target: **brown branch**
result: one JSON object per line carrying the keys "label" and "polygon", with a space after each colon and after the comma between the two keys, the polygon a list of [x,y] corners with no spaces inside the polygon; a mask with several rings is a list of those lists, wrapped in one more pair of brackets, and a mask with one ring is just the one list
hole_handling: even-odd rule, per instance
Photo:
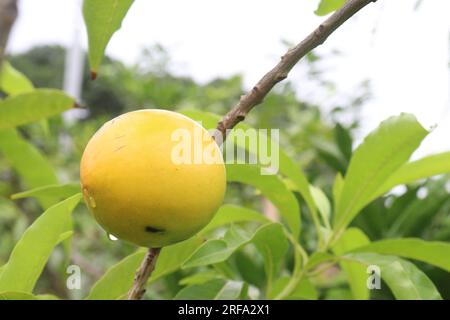
{"label": "brown branch", "polygon": [[375,2],[377,0],[348,0],[341,9],[338,10],[322,23],[309,35],[302,41],[293,48],[287,51],[287,53],[281,57],[281,61],[271,70],[266,74],[262,78],[253,88],[250,92],[242,96],[240,100],[237,104],[218,124],[214,136],[215,140],[220,144],[226,139],[227,131],[233,128],[240,122],[244,120],[247,115],[254,107],[262,102],[266,96],[277,83],[287,78],[290,71],[306,54],[325,42],[329,35],[331,34],[346,21],[356,13],[371,2]]}
{"label": "brown branch", "polygon": [[18,14],[17,0],[0,0],[0,71],[4,59],[6,47],[9,37],[10,32]]}
{"label": "brown branch", "polygon": [[139,269],[137,270],[133,286],[129,292],[128,296],[128,300],[140,300],[145,293],[145,286],[147,281],[154,269],[161,249],[159,248],[150,248],[147,253]]}
{"label": "brown branch", "polygon": [[[300,43],[296,46],[288,51],[281,59],[281,61],[258,82],[249,93],[243,95],[237,105],[218,123],[214,137],[219,146],[226,139],[227,130],[234,128],[239,122],[243,121],[249,112],[257,105],[261,103],[273,87],[279,82],[286,79],[291,69],[308,53],[318,46],[324,43],[330,34],[356,13],[371,2],[375,2],[377,0],[348,0],[344,6],[333,14]],[[149,249],[149,250],[137,273],[133,287],[129,293],[128,299],[141,299],[145,291],[144,287],[155,266],[160,249]]]}

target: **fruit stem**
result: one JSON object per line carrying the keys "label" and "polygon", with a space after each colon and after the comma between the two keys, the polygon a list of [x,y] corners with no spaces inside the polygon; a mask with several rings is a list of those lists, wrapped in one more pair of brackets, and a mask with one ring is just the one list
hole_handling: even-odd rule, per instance
{"label": "fruit stem", "polygon": [[150,277],[155,267],[161,248],[149,248],[141,265],[137,271],[134,280],[133,286],[130,290],[128,296],[128,300],[141,300],[146,291],[145,286],[149,277]]}

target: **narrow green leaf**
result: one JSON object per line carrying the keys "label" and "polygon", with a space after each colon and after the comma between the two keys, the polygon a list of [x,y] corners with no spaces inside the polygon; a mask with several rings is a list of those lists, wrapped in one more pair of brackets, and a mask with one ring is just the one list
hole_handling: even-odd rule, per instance
{"label": "narrow green leaf", "polygon": [[391,175],[389,177],[378,189],[374,194],[373,198],[380,196],[396,186],[403,184],[408,184],[417,180],[433,176],[450,172],[450,152],[446,152],[425,157],[415,161],[407,163],[402,166]]}
{"label": "narrow green leaf", "polygon": [[321,189],[313,186],[310,186],[310,188],[311,194],[313,198],[321,216],[325,226],[330,229],[330,224],[331,206],[329,201],[327,197]]}
{"label": "narrow green leaf", "polygon": [[400,300],[431,300],[442,299],[441,296],[432,282],[424,273],[413,264],[400,258],[393,256],[383,255],[372,253],[352,253],[344,256],[343,258],[358,262],[366,266],[375,265],[379,267],[381,272],[381,278],[389,287],[396,298]]}
{"label": "narrow green leaf", "polygon": [[[54,170],[47,160],[33,145],[28,142],[14,129],[0,129],[0,152],[8,161],[8,162],[20,176],[28,188],[36,188],[44,185],[57,184],[58,180]],[[46,208],[53,203],[45,199],[39,199],[44,208]]]}
{"label": "narrow green leaf", "polygon": [[10,197],[13,200],[36,197],[41,199],[44,198],[49,200],[47,201],[52,201],[57,202],[62,199],[67,198],[80,192],[80,183],[69,183],[67,184],[54,184],[40,187],[19,193],[14,194]]}
{"label": "narrow green leaf", "polygon": [[83,7],[83,14],[88,34],[89,50],[89,60],[94,79],[102,60],[107,46],[107,45],[115,32],[120,29],[123,20],[134,1],[132,0],[84,0]]}
{"label": "narrow green leaf", "polygon": [[419,239],[408,238],[406,239],[390,239],[377,241],[370,244],[359,247],[350,251],[355,252],[372,252],[382,254],[393,255],[418,260],[438,267],[450,272],[450,243],[433,241],[427,241]]}
{"label": "narrow green leaf", "polygon": [[315,14],[319,16],[323,16],[328,14],[338,9],[343,6],[346,0],[321,0],[318,7],[315,12]]}
{"label": "narrow green leaf", "polygon": [[184,288],[178,292],[174,299],[177,300],[234,300],[239,298],[241,293],[243,289],[243,282],[227,280],[218,279],[199,285],[194,285]]}
{"label": "narrow green leaf", "polygon": [[346,288],[329,288],[325,293],[324,299],[327,300],[352,300],[352,294],[350,290]]}
{"label": "narrow green leaf", "polygon": [[0,295],[0,300],[39,300],[37,297],[29,293],[21,292],[1,292]]}
{"label": "narrow green leaf", "polygon": [[[279,233],[282,227],[279,223],[270,223],[261,227],[252,235],[246,231],[232,226],[227,232],[222,239],[214,239],[206,242],[196,250],[188,260],[183,264],[183,268],[189,268],[213,264],[219,263],[226,260],[239,249],[248,244],[254,242],[262,248],[264,242],[261,237],[267,236],[268,233],[272,232],[275,234]],[[279,262],[280,253],[274,254],[273,250],[277,248],[282,252],[285,251],[283,241],[276,240],[275,246],[270,246],[266,243],[267,247],[265,250],[270,250],[263,253],[265,261],[271,260],[267,263],[273,263],[274,269]],[[269,253],[273,253],[272,257],[270,257]]]}
{"label": "narrow green leaf", "polygon": [[334,221],[334,225],[337,235],[349,224],[362,208],[366,206],[373,198],[373,195],[390,175],[409,159],[411,155],[417,148],[428,133],[417,121],[414,116],[407,114],[401,114],[400,116],[392,117],[382,122],[378,128],[366,137],[364,141],[355,151],[352,158],[346,175]]}
{"label": "narrow green leaf", "polygon": [[136,271],[142,262],[146,253],[146,249],[141,249],[134,253],[128,256],[107,270],[107,272],[95,283],[86,299],[93,300],[111,300],[116,299],[129,291],[133,284],[133,281]]}
{"label": "narrow green leaf", "polygon": [[182,242],[163,248],[159,257],[157,264],[153,273],[149,280],[150,284],[151,283],[179,269],[193,254],[204,242],[204,239],[200,236],[196,235],[196,236]]}
{"label": "narrow green leaf", "polygon": [[200,231],[200,234],[204,234],[219,227],[233,223],[244,222],[250,222],[252,221],[262,223],[266,223],[271,221],[269,219],[259,212],[246,208],[233,205],[226,204],[221,207],[217,212],[214,217],[206,227]]}
{"label": "narrow green leaf", "polygon": [[[348,278],[349,283],[353,298],[357,300],[367,300],[369,297],[369,291],[366,284],[366,280],[368,276],[366,272],[366,267],[356,262],[348,261],[340,261],[341,266]],[[359,229],[355,228],[348,228],[339,240],[333,247],[333,251],[336,255],[340,255],[353,249],[358,247],[367,245],[371,242],[366,235]]]}
{"label": "narrow green leaf", "polygon": [[433,221],[440,210],[449,201],[449,195],[446,189],[448,178],[427,181],[423,186],[428,193],[426,197],[422,199],[417,196],[417,192],[413,193],[414,198],[410,199],[407,205],[402,208],[397,209],[392,206],[388,211],[392,218],[390,223],[386,224],[384,230],[386,238],[409,237],[413,237],[422,234],[425,226],[434,226],[435,222]]}
{"label": "narrow green leaf", "polygon": [[296,163],[285,153],[280,151],[280,172],[284,175],[296,186],[296,190],[301,194],[307,205],[310,212],[314,219],[318,219],[317,209],[309,187],[310,185],[300,166]]}
{"label": "narrow green leaf", "polygon": [[[135,253],[128,256],[113,266],[95,283],[86,299],[93,300],[111,300],[118,299],[127,294],[133,283],[136,271],[142,262],[146,253],[146,249],[140,249]],[[149,281],[151,283],[164,276],[171,273],[180,268],[181,264],[186,260],[201,243],[201,239],[196,236],[179,243],[163,248],[158,258],[156,266]]]}
{"label": "narrow green leaf", "polygon": [[341,195],[342,189],[344,185],[344,179],[340,173],[337,173],[333,186],[332,190],[333,196],[334,208],[337,208],[339,205],[338,201],[339,201]]}
{"label": "narrow green leaf", "polygon": [[341,173],[345,173],[346,169],[348,165],[348,160],[344,156],[337,145],[333,142],[326,139],[322,137],[312,137],[311,141],[315,150],[316,150],[319,157],[318,158],[324,160],[328,166]]}
{"label": "narrow green leaf", "polygon": [[269,285],[273,280],[277,275],[283,262],[283,259],[288,249],[289,244],[282,227],[280,224],[269,224],[266,226],[261,228],[253,237],[252,242],[256,247],[263,257],[265,270]]}
{"label": "narrow green leaf", "polygon": [[352,145],[353,143],[352,138],[349,131],[340,124],[338,123],[335,128],[335,139],[340,151],[347,161],[349,161],[351,157],[352,153]]}
{"label": "narrow green leaf", "polygon": [[214,239],[206,242],[196,250],[188,260],[184,263],[183,268],[188,268],[202,266],[222,262],[226,260],[237,250],[242,246],[248,243],[251,239],[251,234],[242,230],[235,228],[232,226],[228,230],[223,239]]}
{"label": "narrow green leaf", "polygon": [[202,284],[209,281],[219,279],[223,279],[224,277],[220,272],[213,270],[208,270],[210,271],[206,271],[199,273],[195,273],[180,280],[179,283],[182,286],[186,286]]}
{"label": "narrow green leaf", "polygon": [[34,87],[30,80],[24,75],[13,67],[10,63],[4,61],[0,74],[0,90],[7,94],[7,95],[11,96],[32,91],[34,90]]}
{"label": "narrow green leaf", "polygon": [[[318,294],[317,290],[309,279],[304,277],[297,286],[292,292],[286,299],[293,300],[301,300],[299,299],[308,300],[314,300],[318,299]],[[268,294],[268,299],[273,299],[281,293],[291,279],[287,275],[282,277],[278,278],[274,284],[273,289],[269,295]]]}
{"label": "narrow green leaf", "polygon": [[16,205],[11,201],[5,198],[1,197],[0,198],[0,219],[3,221],[17,219],[18,214],[21,214],[18,212],[20,212]]}
{"label": "narrow green leaf", "polygon": [[28,293],[22,292],[1,292],[0,295],[0,300],[58,300],[60,299],[56,296],[52,295],[45,294],[47,295],[33,295]]}
{"label": "narrow green leaf", "polygon": [[28,228],[14,248],[9,259],[0,276],[0,292],[5,291],[18,291],[27,293],[31,293],[52,251],[61,239],[62,235],[72,230],[67,228],[71,223],[71,213],[81,199],[82,195],[78,194],[70,198],[53,206],[47,210]]}
{"label": "narrow green leaf", "polygon": [[10,128],[38,121],[61,113],[62,112],[72,108],[75,106],[75,101],[63,92],[58,90],[48,89],[38,89],[33,91],[9,97],[1,101],[0,102],[0,129]]}
{"label": "narrow green leaf", "polygon": [[227,166],[227,180],[230,182],[238,182],[250,185],[256,188],[274,204],[278,209],[280,214],[296,238],[299,236],[300,230],[300,209],[296,198],[288,189],[281,179],[276,175],[262,175],[260,166],[252,165],[246,165],[232,164]]}
{"label": "narrow green leaf", "polygon": [[336,260],[336,257],[326,252],[314,252],[310,257],[305,267],[306,270],[310,270],[313,269],[323,263],[331,261]]}

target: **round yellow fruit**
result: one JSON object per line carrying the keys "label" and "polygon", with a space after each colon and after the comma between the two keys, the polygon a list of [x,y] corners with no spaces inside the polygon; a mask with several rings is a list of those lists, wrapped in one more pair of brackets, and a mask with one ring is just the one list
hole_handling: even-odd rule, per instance
{"label": "round yellow fruit", "polygon": [[184,240],[194,235],[208,223],[222,203],[226,187],[226,173],[220,149],[206,130],[199,124],[186,116],[170,111],[147,109],[124,114],[104,124],[90,140],[84,152],[81,162],[80,174],[84,197],[94,217],[107,232],[123,240],[147,247],[161,247]]}

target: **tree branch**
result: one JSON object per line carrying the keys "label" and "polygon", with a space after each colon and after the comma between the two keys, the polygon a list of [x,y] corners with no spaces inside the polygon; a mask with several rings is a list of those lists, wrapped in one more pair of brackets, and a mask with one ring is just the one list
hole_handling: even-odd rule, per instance
{"label": "tree branch", "polygon": [[302,41],[293,48],[287,51],[287,53],[281,57],[281,61],[271,70],[255,85],[251,91],[241,97],[240,101],[235,106],[218,124],[214,136],[215,140],[220,144],[226,139],[227,130],[234,128],[240,122],[244,120],[247,115],[254,107],[262,102],[266,96],[277,83],[287,78],[290,71],[305,55],[320,45],[324,43],[329,36],[331,34],[346,21],[365,6],[372,2],[376,2],[376,0],[348,0],[341,9],[338,10],[322,23],[310,34]]}
{"label": "tree branch", "polygon": [[0,0],[0,71],[4,59],[6,46],[7,44],[10,32],[18,14],[17,4],[17,0]]}
{"label": "tree branch", "polygon": [[[329,35],[356,13],[371,2],[375,2],[377,0],[348,0],[344,6],[333,14],[326,20],[317,27],[314,31],[295,47],[291,49],[282,57],[280,62],[257,83],[250,92],[242,96],[239,102],[218,124],[214,136],[216,142],[220,145],[226,138],[227,130],[234,128],[239,122],[243,121],[249,112],[257,105],[261,103],[273,87],[279,82],[286,79],[291,69],[308,53],[318,46],[325,42]],[[129,293],[128,300],[141,299],[145,292],[144,288],[149,277],[154,269],[160,249],[149,249],[137,273],[133,287]]]}
{"label": "tree branch", "polygon": [[161,249],[159,248],[150,248],[147,253],[139,269],[137,270],[133,286],[129,292],[128,296],[128,300],[140,300],[145,293],[145,286],[147,281],[154,269]]}

